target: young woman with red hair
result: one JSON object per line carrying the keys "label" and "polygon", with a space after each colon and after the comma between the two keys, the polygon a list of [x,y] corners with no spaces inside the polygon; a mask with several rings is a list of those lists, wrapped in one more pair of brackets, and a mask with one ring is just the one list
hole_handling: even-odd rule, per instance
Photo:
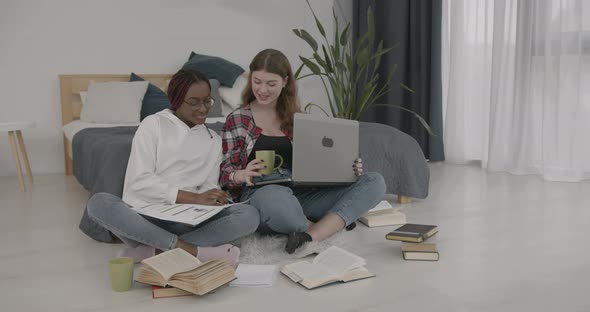
{"label": "young woman with red hair", "polygon": [[298,103],[296,85],[290,64],[284,54],[274,49],[268,49],[260,52],[255,56],[249,67],[250,73],[247,86],[242,95],[243,105],[228,116],[222,133],[224,158],[221,168],[220,184],[229,189],[236,198],[247,201],[259,210],[260,218],[259,231],[264,232],[289,234],[285,250],[291,253],[308,241],[325,239],[347,226],[354,224],[355,220],[382,200],[385,190],[385,184],[382,176],[377,173],[362,174],[362,160],[357,158],[352,168],[359,177],[351,186],[342,187],[310,188],[294,188],[282,185],[268,185],[260,187],[253,187],[251,178],[262,175],[257,171],[265,165],[255,158],[256,150],[273,150],[283,158],[286,169],[291,169],[293,121],[295,113],[300,111]]}
{"label": "young woman with red hair", "polygon": [[238,262],[239,249],[227,243],[255,231],[259,223],[258,211],[250,205],[236,205],[225,209],[210,219],[196,227],[141,216],[129,208],[159,203],[180,203],[210,205],[218,205],[227,203],[228,194],[218,188],[219,165],[222,159],[220,136],[208,129],[205,122],[209,109],[215,104],[210,95],[211,89],[208,79],[199,72],[181,70],[172,77],[168,89],[168,96],[172,107],[146,117],[139,126],[134,137],[126,173],[122,199],[107,193],[96,193],[88,202],[88,213],[91,218],[118,237],[130,247],[124,250],[123,255],[131,256],[137,261],[154,254],[155,249],[164,250],[181,248],[196,256],[201,261],[217,258],[225,259],[234,264]]}

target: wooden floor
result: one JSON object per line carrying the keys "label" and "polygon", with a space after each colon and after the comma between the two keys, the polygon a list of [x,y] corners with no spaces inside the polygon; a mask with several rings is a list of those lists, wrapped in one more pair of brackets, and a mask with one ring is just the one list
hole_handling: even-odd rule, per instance
{"label": "wooden floor", "polygon": [[343,247],[365,258],[368,268],[378,277],[351,283],[331,286],[309,291],[280,275],[272,288],[225,288],[204,297],[187,297],[153,300],[147,287],[137,284],[129,292],[115,293],[110,290],[107,262],[121,246],[98,243],[86,237],[77,228],[88,194],[73,178],[60,175],[35,177],[35,184],[25,193],[20,192],[17,177],[0,177],[0,270],[0,300],[2,311],[272,311],[569,311],[590,311],[587,281],[590,276],[590,252],[588,234],[590,219],[590,183],[558,183],[546,182],[535,176],[514,176],[507,174],[491,174],[475,167],[432,164],[430,196],[424,200],[414,200],[403,208],[409,222],[439,225],[440,231],[434,238],[440,251],[440,262],[412,262],[402,260],[398,242],[385,241],[384,236],[391,227],[369,229],[361,225],[347,234]]}

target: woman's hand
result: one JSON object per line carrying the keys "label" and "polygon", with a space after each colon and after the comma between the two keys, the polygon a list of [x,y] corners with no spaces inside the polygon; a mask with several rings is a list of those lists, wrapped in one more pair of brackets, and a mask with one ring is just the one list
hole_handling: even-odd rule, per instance
{"label": "woman's hand", "polygon": [[361,176],[363,171],[362,167],[363,167],[362,163],[362,159],[361,158],[357,158],[354,162],[353,166],[353,170],[356,176]]}
{"label": "woman's hand", "polygon": [[230,197],[227,193],[219,189],[212,189],[200,194],[194,194],[194,203],[204,205],[222,205],[227,204]]}
{"label": "woman's hand", "polygon": [[247,168],[240,170],[234,172],[233,181],[238,184],[245,183],[249,186],[252,186],[253,184],[251,180],[253,176],[261,176],[263,175],[256,170],[262,169],[266,167],[261,160],[255,159],[248,163]]}

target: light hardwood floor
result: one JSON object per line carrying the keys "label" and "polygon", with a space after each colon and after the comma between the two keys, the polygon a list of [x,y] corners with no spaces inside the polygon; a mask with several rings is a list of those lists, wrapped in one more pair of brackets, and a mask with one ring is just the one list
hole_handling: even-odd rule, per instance
{"label": "light hardwood floor", "polygon": [[0,311],[298,311],[590,311],[587,281],[590,277],[590,240],[587,233],[590,220],[590,183],[551,183],[534,176],[515,176],[499,173],[488,173],[475,167],[440,164],[432,164],[430,197],[403,206],[409,222],[438,224],[440,229],[435,239],[440,251],[440,262],[407,262],[402,259],[398,242],[385,241],[384,236],[391,227],[369,229],[361,225],[346,235],[345,248],[367,259],[368,268],[378,276],[370,279],[308,291],[280,275],[274,287],[261,289],[225,288],[204,297],[186,297],[153,300],[147,287],[135,284],[130,292],[116,293],[110,290],[106,261],[122,246],[98,243],[86,237],[77,228],[87,194],[74,178],[60,175],[36,176],[34,186],[26,193],[19,192],[16,177],[0,177]]}

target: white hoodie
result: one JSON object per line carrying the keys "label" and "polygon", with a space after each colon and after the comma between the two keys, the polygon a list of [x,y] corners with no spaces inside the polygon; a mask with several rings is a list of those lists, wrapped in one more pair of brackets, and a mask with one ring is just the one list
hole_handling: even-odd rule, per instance
{"label": "white hoodie", "polygon": [[175,203],[178,191],[182,190],[197,193],[202,193],[213,188],[218,188],[218,181],[222,156],[221,137],[213,131],[208,131],[205,125],[197,125],[191,128],[173,114],[171,110],[167,109],[146,117],[139,126],[133,140],[131,151],[126,173],[122,200],[132,207],[138,207],[156,203]]}

